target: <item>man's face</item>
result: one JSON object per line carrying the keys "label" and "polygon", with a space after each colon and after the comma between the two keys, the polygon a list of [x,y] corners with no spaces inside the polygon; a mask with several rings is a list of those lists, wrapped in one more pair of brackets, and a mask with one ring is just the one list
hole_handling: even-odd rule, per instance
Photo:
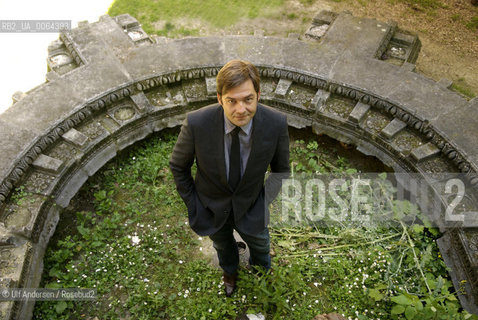
{"label": "man's face", "polygon": [[227,92],[221,95],[217,94],[218,101],[222,106],[227,119],[236,126],[242,126],[250,122],[257,110],[257,104],[260,94],[255,92],[252,80],[249,79],[238,86],[231,89]]}

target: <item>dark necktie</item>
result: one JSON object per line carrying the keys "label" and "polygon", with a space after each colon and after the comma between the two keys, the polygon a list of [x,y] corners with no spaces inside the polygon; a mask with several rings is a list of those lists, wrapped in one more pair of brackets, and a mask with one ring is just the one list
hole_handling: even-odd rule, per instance
{"label": "dark necktie", "polygon": [[240,145],[239,138],[238,134],[241,129],[240,127],[236,127],[231,133],[232,139],[230,156],[229,169],[229,184],[234,191],[238,185],[241,178],[240,159]]}

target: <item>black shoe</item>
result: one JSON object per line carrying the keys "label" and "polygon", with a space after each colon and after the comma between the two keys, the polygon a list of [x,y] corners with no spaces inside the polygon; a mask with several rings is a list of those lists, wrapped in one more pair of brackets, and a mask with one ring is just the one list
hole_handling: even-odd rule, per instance
{"label": "black shoe", "polygon": [[225,288],[225,291],[226,297],[231,297],[236,287],[237,273],[230,275],[224,272],[223,275],[223,280]]}

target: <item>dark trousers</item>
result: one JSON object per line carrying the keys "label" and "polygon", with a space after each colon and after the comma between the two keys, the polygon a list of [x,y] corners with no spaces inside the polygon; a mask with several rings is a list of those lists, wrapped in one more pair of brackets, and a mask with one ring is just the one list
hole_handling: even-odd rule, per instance
{"label": "dark trousers", "polygon": [[242,233],[235,226],[233,214],[231,213],[225,225],[217,232],[209,236],[213,242],[213,246],[217,252],[219,263],[224,272],[230,275],[235,274],[239,265],[239,253],[237,244],[232,232],[235,229],[246,243],[249,248],[250,253],[249,264],[252,266],[261,266],[268,270],[271,268],[270,245],[269,231],[267,227],[261,232],[253,236]]}

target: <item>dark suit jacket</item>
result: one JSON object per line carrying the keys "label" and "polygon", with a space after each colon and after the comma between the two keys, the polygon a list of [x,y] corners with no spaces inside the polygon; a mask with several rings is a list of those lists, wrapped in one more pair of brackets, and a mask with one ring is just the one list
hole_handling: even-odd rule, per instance
{"label": "dark suit jacket", "polygon": [[[172,171],[178,192],[187,206],[190,226],[198,235],[209,235],[218,231],[226,223],[229,213],[233,212],[236,226],[241,231],[247,234],[256,234],[264,230],[268,222],[267,202],[264,190],[264,178],[269,165],[273,173],[280,173],[287,176],[290,171],[289,160],[289,141],[286,117],[282,114],[268,107],[258,104],[256,113],[253,118],[252,145],[246,168],[237,189],[233,192],[228,183],[227,179],[224,149],[224,118],[223,109],[218,103],[200,109],[187,114],[187,118],[182,127],[170,159],[170,167]],[[192,178],[191,169],[195,159],[197,170],[195,179]],[[279,190],[276,182],[270,189],[275,196]]]}

